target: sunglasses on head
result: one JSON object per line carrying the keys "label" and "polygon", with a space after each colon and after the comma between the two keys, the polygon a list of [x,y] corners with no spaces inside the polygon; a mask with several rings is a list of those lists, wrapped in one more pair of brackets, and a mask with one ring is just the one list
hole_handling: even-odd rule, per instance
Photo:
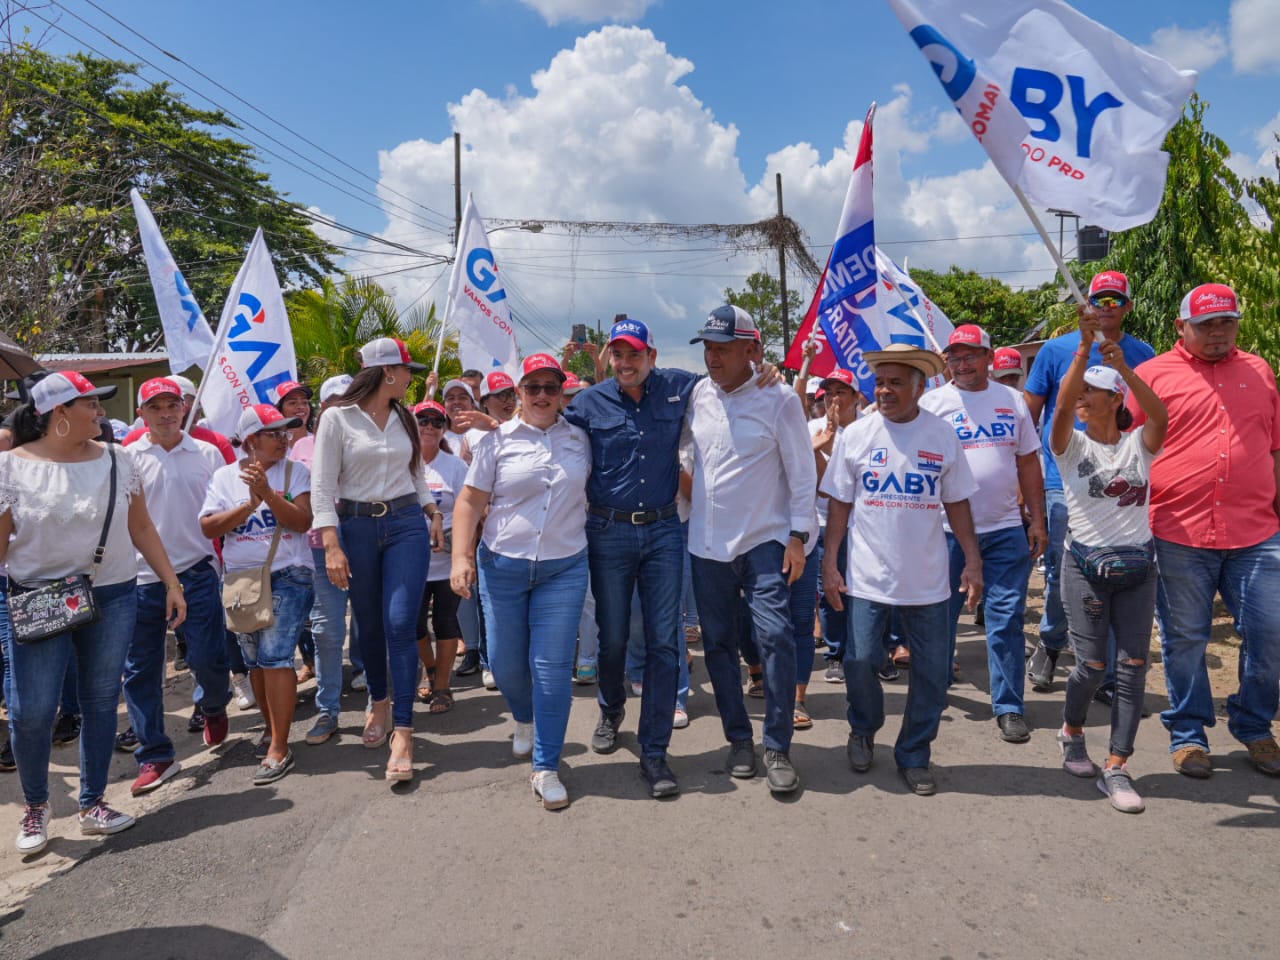
{"label": "sunglasses on head", "polygon": [[536,396],[540,394],[548,396],[554,396],[559,395],[562,391],[562,385],[557,383],[541,384],[523,384],[522,389],[531,396]]}
{"label": "sunglasses on head", "polygon": [[1111,307],[1122,308],[1130,302],[1128,298],[1120,294],[1107,293],[1089,297],[1089,301],[1090,305],[1096,308],[1106,308]]}
{"label": "sunglasses on head", "polygon": [[424,426],[442,429],[446,426],[446,420],[437,416],[420,416],[416,418],[419,426]]}

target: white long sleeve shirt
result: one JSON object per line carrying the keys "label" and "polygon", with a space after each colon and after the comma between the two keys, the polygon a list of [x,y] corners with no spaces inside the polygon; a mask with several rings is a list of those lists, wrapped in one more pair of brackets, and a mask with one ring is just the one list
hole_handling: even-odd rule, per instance
{"label": "white long sleeve shirt", "polygon": [[434,499],[420,470],[410,472],[411,439],[394,412],[388,419],[384,430],[357,404],[330,407],[319,420],[312,466],[312,504],[315,529],[339,525],[334,500],[343,499],[361,502],[388,501],[413,493],[417,495],[420,504],[434,503]]}
{"label": "white long sleeve shirt", "polygon": [[692,447],[694,458],[693,486],[688,549],[698,557],[727,562],[768,541],[787,543],[791,531],[812,531],[815,524],[816,471],[808,428],[798,396],[785,383],[759,389],[753,378],[728,394],[709,379],[700,380],[692,392],[683,442]]}

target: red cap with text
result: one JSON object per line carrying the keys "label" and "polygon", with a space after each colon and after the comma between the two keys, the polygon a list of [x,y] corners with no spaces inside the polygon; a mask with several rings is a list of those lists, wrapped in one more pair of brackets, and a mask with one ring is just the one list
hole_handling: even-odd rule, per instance
{"label": "red cap with text", "polygon": [[992,367],[996,374],[1015,372],[1021,373],[1023,369],[1023,360],[1020,351],[1012,347],[1003,347],[996,350],[993,358]]}
{"label": "red cap with text", "polygon": [[953,346],[960,345],[991,349],[991,343],[989,335],[976,324],[966,324],[954,329],[949,338],[946,350]]}
{"label": "red cap with text", "polygon": [[545,353],[536,353],[525,358],[522,365],[522,376],[521,380],[538,371],[547,370],[556,374],[562,384],[566,379],[566,375],[558,361],[550,355]]}
{"label": "red cap with text", "polygon": [[138,405],[141,406],[158,396],[171,395],[180,401],[184,398],[181,386],[172,379],[160,377],[151,379],[145,382],[140,386],[138,396]]}
{"label": "red cap with text", "polygon": [[1196,323],[1216,317],[1224,316],[1239,319],[1241,315],[1236,294],[1232,288],[1224,284],[1210,283],[1198,286],[1189,292],[1182,301],[1179,313],[1179,319]]}
{"label": "red cap with text", "polygon": [[438,414],[445,419],[447,424],[449,418],[447,412],[443,406],[434,400],[428,400],[418,404],[413,407],[412,411],[416,417],[428,412],[433,412]]}
{"label": "red cap with text", "polygon": [[490,395],[515,388],[515,383],[509,375],[502,371],[494,371],[487,376],[483,382],[481,393],[482,399]]}
{"label": "red cap with text", "polygon": [[583,389],[584,385],[577,376],[571,373],[567,373],[565,379],[563,390],[566,395],[575,394]]}
{"label": "red cap with text", "polygon": [[832,381],[837,381],[847,385],[856,390],[853,374],[849,371],[841,368],[835,368],[823,378],[820,385],[824,392],[827,384]]}
{"label": "red cap with text", "polygon": [[1094,276],[1090,285],[1089,294],[1091,296],[1107,292],[1119,293],[1127,298],[1131,298],[1130,287],[1128,279],[1124,273],[1117,271],[1103,271]]}
{"label": "red cap with text", "polygon": [[290,380],[281,383],[277,389],[277,402],[281,402],[290,394],[297,391],[302,391],[309,401],[312,396],[312,389],[308,386],[297,381]]}
{"label": "red cap with text", "polygon": [[31,402],[38,414],[42,415],[49,412],[56,406],[84,397],[108,398],[116,394],[118,387],[114,385],[100,388],[96,388],[87,378],[75,371],[62,371],[48,376],[34,384],[30,389]]}
{"label": "red cap with text", "polygon": [[302,425],[302,419],[295,417],[287,418],[271,404],[256,404],[245,407],[238,421],[237,436],[242,440],[259,432],[272,429],[285,430],[293,429]]}
{"label": "red cap with text", "polygon": [[421,372],[427,368],[424,364],[416,363],[411,360],[406,344],[399,339],[387,337],[374,339],[359,349],[363,368],[373,367],[406,365],[414,372]]}

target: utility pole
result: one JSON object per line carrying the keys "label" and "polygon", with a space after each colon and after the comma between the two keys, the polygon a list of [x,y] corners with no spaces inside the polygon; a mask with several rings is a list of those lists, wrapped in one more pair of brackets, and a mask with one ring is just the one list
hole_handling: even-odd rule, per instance
{"label": "utility pole", "polygon": [[460,235],[462,216],[461,156],[462,148],[461,136],[459,132],[454,132],[454,152],[455,156],[454,171],[455,181],[454,185],[455,199],[455,228],[453,242],[455,246]]}
{"label": "utility pole", "polygon": [[[785,239],[780,230],[778,242],[779,270],[783,335],[783,342],[782,349],[784,356],[791,343],[791,337],[788,307],[788,297],[785,262]],[[780,171],[776,176],[777,208],[780,228],[784,217],[783,207],[782,178]]]}

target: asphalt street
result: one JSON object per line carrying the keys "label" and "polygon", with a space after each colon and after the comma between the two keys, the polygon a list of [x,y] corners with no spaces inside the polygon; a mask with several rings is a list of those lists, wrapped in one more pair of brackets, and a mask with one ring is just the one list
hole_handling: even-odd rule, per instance
{"label": "asphalt street", "polygon": [[[967,625],[960,643],[961,681],[953,688],[933,757],[940,793],[927,799],[907,794],[883,745],[869,774],[853,774],[845,761],[844,688],[815,680],[808,696],[816,727],[797,734],[792,754],[803,788],[784,800],[771,796],[763,779],[735,781],[725,771],[726,748],[698,647],[689,728],[675,732],[671,756],[683,793],[669,802],[650,800],[638,775],[634,704],[616,754],[597,757],[587,747],[596,717],[593,687],[577,687],[562,775],[573,802],[563,812],[547,813],[531,798],[528,764],[510,759],[512,724],[501,697],[470,681],[456,684],[457,707],[444,716],[417,715],[416,780],[393,788],[381,779],[387,752],[360,746],[363,695],[345,695],[341,737],[317,747],[301,742],[315,708],[304,696],[293,732],[297,770],[271,788],[250,785],[259,713],[232,711],[232,737],[212,751],[185,730],[190,680],[176,682],[168,702],[184,772],[152,795],[131,799],[132,757],[117,753],[109,797],[141,819],[133,829],[109,839],[81,838],[74,823],[75,755],[55,750],[53,839],[46,853],[24,861],[7,841],[0,853],[0,958],[303,960],[373,956],[498,958],[631,957],[779,958],[1272,957],[1280,895],[1280,782],[1255,772],[1221,723],[1209,733],[1216,775],[1203,783],[1174,773],[1158,715],[1143,722],[1132,767],[1148,807],[1138,816],[1115,812],[1093,783],[1063,773],[1053,734],[1060,720],[1062,682],[1050,694],[1027,694],[1033,740],[1024,746],[1002,743],[990,715],[983,636]],[[0,775],[0,820],[15,836],[21,807],[16,774]],[[905,676],[886,687],[889,722],[877,742],[891,745],[907,689]],[[1095,760],[1105,752],[1107,710],[1095,706],[1088,730]],[[763,701],[747,701],[758,721]]]}

